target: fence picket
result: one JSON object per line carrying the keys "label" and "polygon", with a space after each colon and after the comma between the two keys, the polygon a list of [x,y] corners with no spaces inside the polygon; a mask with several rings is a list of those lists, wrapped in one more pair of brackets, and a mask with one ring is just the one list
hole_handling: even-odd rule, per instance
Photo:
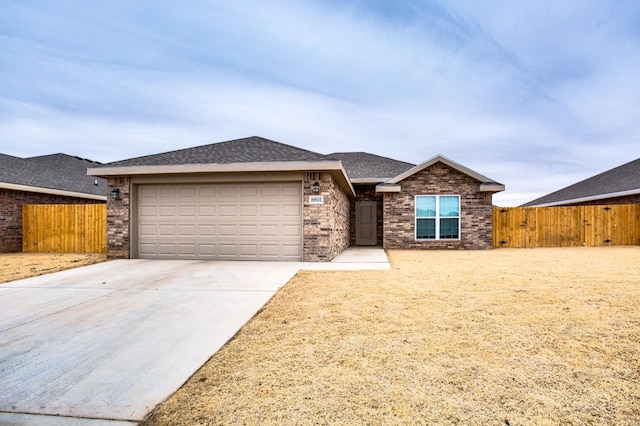
{"label": "fence picket", "polygon": [[511,247],[516,248],[539,247],[599,246],[620,245],[640,245],[640,204],[628,204],[624,205],[595,205],[560,207],[515,207],[511,208],[495,207],[493,211],[493,247]]}
{"label": "fence picket", "polygon": [[84,253],[106,253],[106,204],[82,204],[78,205],[64,204],[57,204],[53,205],[23,205],[23,252]]}

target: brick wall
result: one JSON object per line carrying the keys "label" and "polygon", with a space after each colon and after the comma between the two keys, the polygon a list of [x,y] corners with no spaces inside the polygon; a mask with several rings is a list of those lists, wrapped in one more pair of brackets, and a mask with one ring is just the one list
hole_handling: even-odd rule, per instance
{"label": "brick wall", "polygon": [[354,187],[356,194],[356,198],[351,200],[350,207],[350,245],[356,245],[356,202],[361,202],[372,201],[377,203],[377,210],[376,214],[377,226],[377,245],[382,246],[383,240],[383,199],[382,194],[376,194],[375,189],[376,185],[368,184],[355,184]]}
{"label": "brick wall", "polygon": [[[349,198],[331,175],[325,172],[310,172],[305,174],[303,209],[303,261],[330,261],[349,246],[350,238],[350,207]],[[309,205],[309,195],[324,195],[324,205]],[[320,186],[318,194],[312,191],[312,185],[317,181]]]}
{"label": "brick wall", "polygon": [[22,206],[26,204],[87,204],[104,203],[103,201],[72,197],[23,191],[18,191],[6,189],[0,189],[0,253],[18,252],[22,252]]}
{"label": "brick wall", "polygon": [[[110,177],[108,181],[107,224],[107,256],[111,259],[126,259],[130,258],[130,218],[131,180],[127,177]],[[111,197],[111,192],[115,189],[119,189],[119,196],[116,200]]]}
{"label": "brick wall", "polygon": [[[472,178],[442,163],[438,162],[424,170],[413,175],[401,182],[401,193],[384,193],[383,217],[384,225],[384,249],[487,249],[492,247],[492,198],[491,193],[479,192],[479,182]],[[461,231],[460,240],[424,240],[416,241],[415,236],[415,195],[460,195],[461,218]]]}

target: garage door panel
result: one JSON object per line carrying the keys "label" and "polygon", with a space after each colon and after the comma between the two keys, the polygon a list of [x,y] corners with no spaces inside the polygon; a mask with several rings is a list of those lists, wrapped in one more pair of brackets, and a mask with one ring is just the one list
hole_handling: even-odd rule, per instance
{"label": "garage door panel", "polygon": [[198,213],[200,217],[215,217],[216,213],[216,207],[213,205],[199,205],[198,209]]}
{"label": "garage door panel", "polygon": [[145,217],[153,217],[157,216],[157,207],[155,206],[142,206],[139,211],[140,211],[140,216]]}
{"label": "garage door panel", "polygon": [[262,216],[278,216],[279,214],[279,205],[261,205],[260,208],[260,212]]}
{"label": "garage door panel", "polygon": [[285,236],[296,237],[302,237],[302,227],[299,225],[282,225],[281,228],[281,234]]}
{"label": "garage door panel", "polygon": [[216,245],[214,244],[199,244],[198,247],[199,254],[202,256],[214,256],[216,253]]}
{"label": "garage door panel", "polygon": [[157,226],[157,237],[175,237],[176,235],[176,225],[172,224],[161,224]]}
{"label": "garage door panel", "polygon": [[235,237],[237,234],[237,225],[233,224],[222,224],[218,225],[218,231],[217,236],[220,237],[226,237],[224,236],[231,237]]}
{"label": "garage door panel", "polygon": [[218,208],[218,216],[222,216],[233,217],[237,216],[237,212],[238,206],[234,205],[220,205]]}
{"label": "garage door panel", "polygon": [[159,187],[158,195],[157,196],[162,199],[172,199],[176,197],[176,187],[169,186]]}
{"label": "garage door panel", "polygon": [[175,205],[160,205],[158,208],[158,216],[161,217],[168,218],[172,218],[176,216],[177,209]]}
{"label": "garage door panel", "polygon": [[157,245],[157,250],[160,255],[170,255],[172,256],[176,254],[176,244],[172,243],[160,243],[158,244]]}
{"label": "garage door panel", "polygon": [[197,188],[194,186],[180,186],[177,193],[178,197],[182,198],[182,199],[186,198],[187,199],[192,199],[195,197]]}
{"label": "garage door panel", "polygon": [[280,226],[277,224],[262,224],[260,227],[260,235],[264,237],[276,237],[279,235],[280,231]]}
{"label": "garage door panel", "polygon": [[196,245],[192,243],[182,243],[177,245],[178,251],[178,256],[181,257],[192,257],[196,255]]}
{"label": "garage door panel", "polygon": [[207,237],[211,237],[216,235],[216,226],[214,225],[198,225],[198,236]]}
{"label": "garage door panel", "polygon": [[302,184],[298,183],[215,184],[140,185],[138,191],[138,253],[140,257],[221,259],[284,260],[300,260],[302,249]]}
{"label": "garage door panel", "polygon": [[242,237],[249,237],[254,238],[259,236],[258,229],[259,229],[258,225],[252,224],[250,225],[239,225],[239,236]]}
{"label": "garage door panel", "polygon": [[263,198],[271,197],[273,198],[275,197],[279,197],[281,194],[280,187],[279,187],[275,185],[265,185],[261,187],[261,191],[260,192]]}
{"label": "garage door panel", "polygon": [[282,195],[286,197],[298,198],[299,199],[301,197],[302,193],[302,189],[300,185],[293,185],[291,186],[286,186],[282,187]]}
{"label": "garage door panel", "polygon": [[301,249],[300,245],[282,245],[282,253],[284,257],[293,258],[300,258],[301,256]]}
{"label": "garage door panel", "polygon": [[251,205],[240,205],[239,208],[239,215],[242,216],[248,216],[253,217],[257,216],[258,212],[258,208],[259,207],[254,204],[249,204]]}
{"label": "garage door panel", "polygon": [[220,186],[219,189],[219,193],[220,197],[228,197],[235,198],[237,195],[237,188],[234,186],[228,186],[224,185],[226,186]]}
{"label": "garage door panel", "polygon": [[281,209],[283,217],[284,216],[301,217],[301,209],[299,205],[289,204],[285,204],[287,205],[282,205]]}
{"label": "garage door panel", "polygon": [[187,225],[179,225],[178,228],[178,236],[181,237],[195,237],[196,235],[196,225],[194,224],[189,224]]}

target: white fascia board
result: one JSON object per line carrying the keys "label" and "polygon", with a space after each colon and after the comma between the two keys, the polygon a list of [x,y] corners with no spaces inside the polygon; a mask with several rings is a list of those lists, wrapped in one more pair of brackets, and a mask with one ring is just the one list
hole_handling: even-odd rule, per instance
{"label": "white fascia board", "polygon": [[386,177],[384,178],[355,178],[351,179],[351,183],[358,184],[375,184],[382,183],[387,181],[392,178]]}
{"label": "white fascia board", "polygon": [[493,180],[472,170],[441,155],[438,155],[410,169],[386,182],[395,184],[413,175],[438,162],[442,162],[450,167],[463,173],[481,182],[491,182]]}
{"label": "white fascia board", "polygon": [[481,183],[480,186],[480,191],[483,192],[500,192],[505,190],[505,185],[501,184],[493,183]]}
{"label": "white fascia board", "polygon": [[390,193],[397,193],[401,192],[401,186],[399,185],[381,184],[376,186],[376,193],[385,193],[383,192]]}
{"label": "white fascia board", "polygon": [[569,204],[581,203],[585,202],[594,201],[610,198],[621,197],[631,195],[640,194],[640,188],[635,189],[597,195],[564,200],[548,203],[539,204],[528,206],[529,207],[542,207],[561,206]]}
{"label": "white fascia board", "polygon": [[174,165],[142,166],[106,167],[94,168],[89,168],[87,174],[93,176],[122,176],[131,175],[164,174],[204,173],[227,172],[254,172],[277,171],[304,171],[308,170],[321,171],[339,170],[343,169],[340,161],[320,161],[316,162],[266,162],[214,164],[196,164]]}
{"label": "white fascia board", "polygon": [[234,163],[221,164],[217,163],[174,165],[110,167],[88,168],[87,175],[100,177],[117,176],[172,174],[205,173],[217,173],[268,172],[319,171],[338,172],[338,180],[351,191],[351,195],[355,197],[355,191],[341,162],[337,161],[287,161],[283,162],[268,162]]}
{"label": "white fascia board", "polygon": [[0,188],[12,190],[38,193],[71,197],[89,199],[103,201],[107,202],[107,195],[102,196],[98,195],[69,191],[47,188],[23,185],[8,183],[0,182]]}

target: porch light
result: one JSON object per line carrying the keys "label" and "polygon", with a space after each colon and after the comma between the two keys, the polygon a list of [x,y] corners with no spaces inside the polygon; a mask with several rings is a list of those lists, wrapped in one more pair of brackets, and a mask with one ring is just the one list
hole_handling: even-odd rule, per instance
{"label": "porch light", "polygon": [[116,188],[111,191],[111,196],[113,199],[117,199],[119,198],[119,194],[120,192],[118,188]]}
{"label": "porch light", "polygon": [[316,181],[312,186],[312,191],[315,193],[319,192],[319,183]]}

